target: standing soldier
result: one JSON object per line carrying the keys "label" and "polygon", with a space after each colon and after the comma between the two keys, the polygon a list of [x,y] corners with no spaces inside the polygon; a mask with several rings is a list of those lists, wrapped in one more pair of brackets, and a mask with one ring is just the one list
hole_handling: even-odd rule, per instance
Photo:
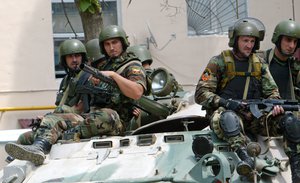
{"label": "standing soldier", "polygon": [[[279,89],[280,94],[283,99],[300,100],[300,61],[293,57],[296,50],[300,44],[300,25],[292,20],[284,20],[277,24],[273,33],[272,41],[275,45],[275,48],[267,50],[264,55],[265,59],[269,65],[270,71]],[[300,183],[300,123],[299,119],[290,112],[286,112],[285,117],[281,120],[279,124],[284,132],[284,148],[287,155],[288,155],[291,167],[292,179],[293,183]]]}
{"label": "standing soldier", "polygon": [[[221,54],[214,57],[210,60],[200,79],[196,88],[195,97],[195,101],[205,109],[210,120],[210,126],[217,137],[228,142],[233,150],[241,160],[237,166],[237,172],[241,175],[245,176],[249,178],[253,178],[252,170],[254,167],[253,159],[248,155],[245,147],[247,146],[246,136],[243,131],[248,129],[257,130],[257,128],[252,128],[252,125],[260,125],[260,121],[254,121],[236,112],[243,107],[243,103],[236,100],[249,99],[271,98],[276,99],[280,98],[277,86],[270,73],[266,64],[264,64],[260,58],[254,54],[255,50],[259,49],[260,42],[263,38],[256,26],[245,20],[236,23],[233,28],[229,30],[229,46],[233,48],[232,50],[224,50]],[[283,112],[282,107],[276,106],[272,111],[274,116]]]}

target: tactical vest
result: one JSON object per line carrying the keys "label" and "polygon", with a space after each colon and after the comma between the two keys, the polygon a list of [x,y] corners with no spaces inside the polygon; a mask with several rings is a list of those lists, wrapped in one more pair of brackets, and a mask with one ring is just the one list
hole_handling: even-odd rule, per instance
{"label": "tactical vest", "polygon": [[[75,75],[77,76],[71,77],[70,75],[66,75],[63,79],[60,84],[59,91],[58,91],[55,104],[58,106],[59,105],[66,105],[71,106],[76,105],[80,98],[78,97],[81,97],[77,94],[76,89],[78,81],[83,79],[84,76],[86,78],[83,80],[87,80],[87,79],[83,73],[83,71],[80,71],[80,72]],[[61,101],[64,100],[63,102]]]}
{"label": "tactical vest", "polygon": [[[103,106],[102,107],[110,108],[117,111],[120,116],[121,120],[125,121],[123,122],[128,122],[131,118],[133,114],[132,113],[133,106],[134,100],[129,98],[122,94],[122,93],[118,88],[111,86],[106,83],[101,82],[99,87],[105,90],[111,91],[111,102],[109,105]],[[142,68],[141,62],[132,54],[125,52],[121,57],[117,58],[119,60],[111,60],[107,61],[107,63],[103,65],[98,69],[101,70],[107,70],[114,71],[122,75],[123,72],[126,67],[132,64],[139,64]]]}
{"label": "tactical vest", "polygon": [[221,90],[225,88],[225,87],[228,83],[231,80],[236,76],[242,76],[247,77],[249,76],[254,77],[259,80],[261,80],[261,69],[262,65],[258,57],[254,53],[250,55],[250,60],[252,64],[253,68],[254,71],[250,72],[237,72],[235,71],[235,67],[234,58],[232,53],[231,50],[226,50],[222,52],[222,54],[225,64],[225,76],[221,81],[221,86],[220,88]]}

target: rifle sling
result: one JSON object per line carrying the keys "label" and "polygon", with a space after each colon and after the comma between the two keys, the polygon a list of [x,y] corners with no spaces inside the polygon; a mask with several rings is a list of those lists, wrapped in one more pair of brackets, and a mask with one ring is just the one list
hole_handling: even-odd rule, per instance
{"label": "rifle sling", "polygon": [[[247,97],[249,86],[250,80],[250,76],[247,76],[244,90],[243,97],[244,100],[248,98]],[[249,60],[248,72],[250,73],[252,69],[252,56]]]}
{"label": "rifle sling", "polygon": [[291,98],[292,100],[296,100],[294,88],[292,75],[291,71],[290,62],[288,59],[289,76],[290,87],[291,93]]}

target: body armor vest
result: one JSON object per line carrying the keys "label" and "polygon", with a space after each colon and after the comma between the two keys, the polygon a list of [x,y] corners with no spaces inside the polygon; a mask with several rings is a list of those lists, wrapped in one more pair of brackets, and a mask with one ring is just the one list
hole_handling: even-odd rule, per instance
{"label": "body armor vest", "polygon": [[[222,54],[225,64],[225,73],[220,85],[220,96],[227,99],[229,98],[238,99],[243,99],[243,93],[246,87],[248,87],[247,98],[251,99],[255,99],[260,98],[261,95],[262,94],[256,91],[262,91],[261,78],[262,73],[261,72],[261,63],[259,59],[255,54],[251,54],[250,58],[250,63],[246,64],[242,61],[235,61],[232,52],[229,50],[224,50]],[[248,86],[245,85],[247,77],[250,77],[250,81]],[[252,64],[251,72],[248,71],[249,64]]]}

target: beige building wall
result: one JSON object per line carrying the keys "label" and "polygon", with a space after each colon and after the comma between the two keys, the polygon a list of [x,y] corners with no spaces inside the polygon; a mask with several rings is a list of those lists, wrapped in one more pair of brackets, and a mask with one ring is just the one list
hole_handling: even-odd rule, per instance
{"label": "beige building wall", "polygon": [[[0,16],[2,23],[0,30],[1,49],[2,57],[0,61],[0,76],[1,80],[0,85],[0,108],[12,107],[49,106],[53,105],[60,80],[55,78],[54,69],[54,65],[51,12],[51,0],[28,0],[24,1],[14,0],[3,1],[0,7]],[[165,0],[132,0],[128,7],[129,0],[119,0],[121,12],[120,19],[123,26],[128,33],[131,44],[148,44],[154,60],[153,67],[164,67],[171,71],[180,83],[188,89],[193,91],[201,74],[209,59],[214,55],[218,54],[224,49],[228,49],[228,39],[226,35],[220,36],[216,35],[189,37],[187,34],[187,29],[186,4],[184,0],[169,0],[169,8],[163,9],[162,4],[166,2]],[[272,32],[276,24],[281,20],[292,18],[295,13],[295,20],[300,22],[300,1],[292,0],[252,0],[248,2],[248,12],[249,16],[257,18],[263,21],[267,29],[265,40],[261,45],[262,50],[272,46],[271,42]],[[11,129],[18,128],[17,119],[22,118],[32,118],[39,115],[42,115],[52,110],[40,111],[0,112],[0,129]],[[156,41],[157,45],[147,42],[150,37],[148,25]],[[296,9],[293,15],[293,6]]]}
{"label": "beige building wall", "polygon": [[[53,105],[57,88],[54,72],[54,63],[52,33],[51,0],[25,0],[27,1],[12,0],[2,2],[0,8],[0,17],[1,21],[0,32],[0,47],[1,51],[0,68],[0,108],[26,106],[34,106]],[[0,112],[0,129],[13,129],[17,127],[16,119],[21,118],[33,117],[32,112],[24,111],[19,112]],[[46,111],[34,111],[35,115],[42,115]]]}

